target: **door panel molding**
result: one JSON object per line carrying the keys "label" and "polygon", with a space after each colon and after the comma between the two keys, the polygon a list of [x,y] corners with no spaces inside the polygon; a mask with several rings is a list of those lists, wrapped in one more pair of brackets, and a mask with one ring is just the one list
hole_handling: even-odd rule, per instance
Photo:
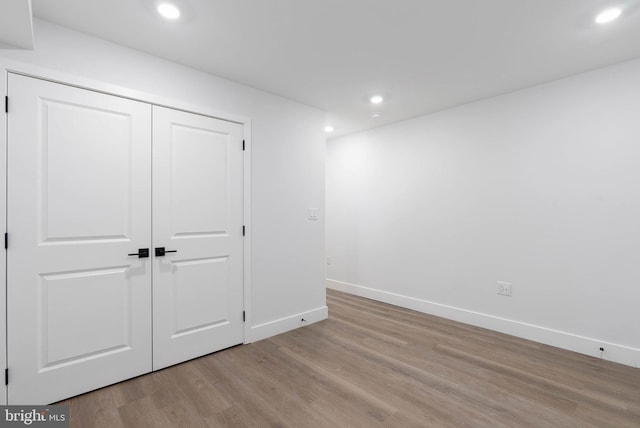
{"label": "door panel molding", "polygon": [[176,253],[154,258],[154,271],[154,347],[153,366],[155,370],[244,342],[244,329],[242,315],[244,310],[243,281],[243,172],[242,127],[237,124],[154,105],[153,190],[153,238],[155,247],[172,248]]}
{"label": "door panel molding", "polygon": [[[252,121],[250,117],[229,112],[210,105],[188,102],[182,99],[157,93],[142,91],[137,89],[82,76],[52,68],[0,57],[0,70],[4,71],[4,88],[7,87],[8,77],[10,73],[80,88],[142,102],[157,106],[163,106],[182,111],[206,116],[240,124],[243,128],[243,136],[245,143],[244,170],[244,220],[247,230],[244,242],[244,297],[246,315],[244,343],[249,343],[255,340],[252,334],[252,312],[251,308],[252,294],[251,250],[252,246],[252,203],[251,198],[252,184],[252,164],[251,160],[252,146]],[[0,174],[0,194],[4,209],[0,211],[0,218],[4,220],[4,214],[6,210],[6,189],[5,174]],[[6,169],[6,132],[0,132],[0,164]],[[6,334],[5,316],[0,316],[0,334]],[[0,129],[6,131],[6,116],[0,114]],[[1,309],[6,310],[6,303],[0,292]],[[0,352],[0,362],[3,361],[4,352]],[[6,343],[6,336],[4,340],[0,340],[0,346]],[[0,403],[2,400],[2,388],[0,388]],[[4,393],[6,398],[6,387]]]}
{"label": "door panel molding", "polygon": [[[7,255],[7,362],[11,373],[8,394],[9,404],[49,403],[148,372],[151,368],[151,340],[147,332],[151,329],[151,276],[146,259],[131,259],[127,254],[149,243],[151,238],[151,108],[148,104],[12,74],[8,77],[11,112],[8,119],[7,226],[12,238]],[[54,113],[42,107],[43,101],[61,100],[60,105],[74,105]],[[124,179],[113,178],[123,164],[125,172]],[[115,235],[125,235],[128,239],[103,239]],[[118,112],[118,124],[111,120],[114,111]],[[48,231],[52,224],[58,232],[51,236]],[[96,117],[88,118],[82,105]],[[109,116],[103,121],[99,116],[105,112]],[[108,211],[107,206],[116,206],[115,211]]]}
{"label": "door panel molding", "polygon": [[[6,71],[5,76],[7,88],[10,75],[29,77],[42,81],[62,84],[77,89],[85,89],[92,92],[157,106],[167,106],[171,109],[240,124],[240,136],[245,142],[245,151],[242,157],[242,195],[243,202],[242,223],[250,229],[251,221],[251,158],[249,154],[251,145],[251,122],[248,118],[217,111],[205,106],[198,106],[154,94],[146,94],[130,89],[82,78],[36,66],[0,59],[0,68]],[[37,246],[45,251],[50,252],[65,246],[74,246],[79,250],[83,245],[97,246],[105,244],[131,244],[131,240],[128,232],[92,233],[86,230],[73,234],[58,232],[68,226],[63,224],[63,228],[52,234],[43,233],[44,238]],[[251,234],[247,233],[243,240],[242,251],[243,293],[244,309],[248,322],[251,318],[251,288],[250,279]],[[178,232],[173,239],[178,240],[196,238],[228,237],[229,233],[217,230],[204,231]],[[126,351],[126,345],[119,344],[112,347],[106,347],[83,354],[75,359],[87,360],[91,364],[96,360],[95,356],[101,353],[112,354],[120,354]],[[147,269],[141,264],[146,261],[130,258],[126,260],[128,269],[136,274]],[[6,132],[0,136],[0,165],[7,166],[6,151],[7,143]],[[44,371],[53,374],[56,370],[46,370],[57,365],[65,365],[67,360],[57,358],[56,361],[49,361],[48,367],[43,367]],[[244,343],[250,343],[250,323],[246,322],[240,340]],[[77,393],[73,389],[63,385],[60,392],[66,397]],[[100,374],[103,384],[111,383],[107,378],[113,374],[108,371]],[[6,206],[6,185],[1,185],[0,198]],[[7,388],[0,389],[0,403],[6,402]],[[2,115],[0,122],[0,129],[7,129],[6,115]],[[0,316],[0,330],[3,334],[7,331],[4,325],[5,316]],[[75,251],[81,263],[87,262],[80,251]],[[70,266],[64,266],[64,273],[77,272]],[[55,269],[48,269],[44,277],[57,274]],[[19,381],[12,370],[11,385]],[[1,311],[7,309],[6,302],[0,302]],[[0,351],[0,366],[6,353]],[[138,246],[131,245],[131,252],[137,251]],[[5,345],[7,341],[0,336],[0,344]],[[129,369],[128,377],[137,375]],[[97,372],[99,368],[93,363],[93,369]],[[2,183],[6,174],[0,174]],[[1,270],[7,270],[4,262]],[[7,209],[1,211],[3,216]],[[1,293],[2,301],[5,293]],[[59,383],[64,383],[59,377]]]}

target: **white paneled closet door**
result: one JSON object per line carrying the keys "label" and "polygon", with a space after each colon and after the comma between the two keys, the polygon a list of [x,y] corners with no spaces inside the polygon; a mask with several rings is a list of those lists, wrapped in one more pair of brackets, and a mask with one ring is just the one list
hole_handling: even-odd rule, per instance
{"label": "white paneled closet door", "polygon": [[11,109],[8,118],[8,216],[9,247],[7,256],[9,404],[50,403],[147,372],[152,369],[151,304],[151,259],[130,255],[151,245],[151,105],[18,75],[9,74]]}
{"label": "white paneled closet door", "polygon": [[153,366],[155,370],[241,343],[243,339],[243,180],[242,125],[195,114],[153,106],[153,243],[154,251],[153,274],[153,295],[154,339]]}

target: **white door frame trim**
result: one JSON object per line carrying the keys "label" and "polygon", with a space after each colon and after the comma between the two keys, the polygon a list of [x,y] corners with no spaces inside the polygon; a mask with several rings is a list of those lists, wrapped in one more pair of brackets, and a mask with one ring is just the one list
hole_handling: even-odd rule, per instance
{"label": "white door frame trim", "polygon": [[[243,290],[244,300],[243,305],[246,316],[244,327],[243,344],[251,343],[251,283],[252,266],[251,187],[251,158],[252,150],[251,119],[248,117],[218,110],[207,106],[189,103],[182,100],[111,84],[31,64],[0,57],[0,69],[2,73],[2,90],[0,95],[4,99],[8,92],[8,74],[13,73],[103,93],[155,105],[212,117],[223,120],[242,124],[245,144],[243,175],[244,206],[243,213],[243,223],[246,227],[243,250],[244,265],[243,270]],[[0,222],[6,232],[7,193],[6,173],[7,159],[7,114],[0,114]],[[0,370],[7,367],[6,354],[7,335],[6,316],[6,292],[7,288],[6,275],[6,252],[0,263],[0,277],[4,285],[4,292],[0,292]],[[7,404],[7,386],[0,387],[0,404]],[[9,112],[11,107],[9,101]]]}

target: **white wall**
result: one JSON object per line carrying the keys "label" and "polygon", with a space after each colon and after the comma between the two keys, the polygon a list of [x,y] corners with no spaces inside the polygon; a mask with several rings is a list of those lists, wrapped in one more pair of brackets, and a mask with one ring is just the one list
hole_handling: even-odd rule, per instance
{"label": "white wall", "polygon": [[325,232],[323,216],[317,221],[307,221],[307,207],[315,207],[324,212],[325,163],[324,112],[295,102],[98,39],[45,22],[35,20],[35,51],[0,50],[0,60],[25,63],[132,90],[144,100],[149,94],[251,119],[251,221],[248,231],[251,238],[252,254],[250,322],[253,328],[249,340],[256,340],[300,325],[300,313],[310,322],[326,317],[324,247]]}
{"label": "white wall", "polygon": [[[601,357],[640,367],[640,59],[327,142],[327,249],[329,286],[600,357],[599,346],[606,347]],[[496,281],[513,282],[513,297],[497,296]]]}

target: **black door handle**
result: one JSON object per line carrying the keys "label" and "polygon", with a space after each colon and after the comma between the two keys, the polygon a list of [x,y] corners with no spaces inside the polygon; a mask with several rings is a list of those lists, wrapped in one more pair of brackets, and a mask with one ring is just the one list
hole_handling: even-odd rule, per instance
{"label": "black door handle", "polygon": [[147,248],[142,248],[138,250],[138,253],[133,253],[127,255],[129,256],[138,256],[138,258],[148,258],[149,256],[149,249]]}
{"label": "black door handle", "polygon": [[156,257],[163,256],[167,253],[177,253],[177,250],[165,250],[165,247],[159,247],[155,248],[155,255]]}

